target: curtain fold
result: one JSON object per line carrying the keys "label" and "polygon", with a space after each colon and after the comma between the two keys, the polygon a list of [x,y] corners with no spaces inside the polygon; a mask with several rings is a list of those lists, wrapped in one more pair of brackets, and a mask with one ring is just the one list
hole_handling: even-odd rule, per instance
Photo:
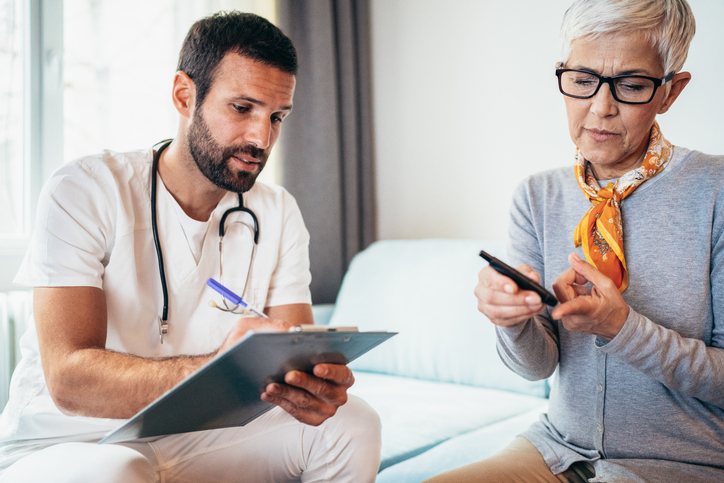
{"label": "curtain fold", "polygon": [[310,251],[312,274],[312,295],[314,303],[334,303],[343,276],[353,256],[374,241],[376,234],[374,180],[374,144],[372,124],[369,0],[278,0],[279,25],[295,44],[300,63],[294,100],[293,114],[284,121],[283,134],[278,148],[283,152],[282,183],[297,199],[311,236]]}

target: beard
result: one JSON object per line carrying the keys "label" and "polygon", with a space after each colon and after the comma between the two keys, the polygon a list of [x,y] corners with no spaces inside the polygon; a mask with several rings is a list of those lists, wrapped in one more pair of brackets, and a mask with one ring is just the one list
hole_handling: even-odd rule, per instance
{"label": "beard", "polygon": [[[240,193],[246,192],[252,188],[259,173],[264,169],[269,153],[250,144],[242,145],[220,146],[214,139],[199,109],[190,124],[188,134],[188,143],[190,153],[200,171],[216,186],[225,190]],[[253,157],[259,161],[259,169],[255,172],[240,170],[234,171],[230,166],[230,158],[235,155],[245,154]]]}

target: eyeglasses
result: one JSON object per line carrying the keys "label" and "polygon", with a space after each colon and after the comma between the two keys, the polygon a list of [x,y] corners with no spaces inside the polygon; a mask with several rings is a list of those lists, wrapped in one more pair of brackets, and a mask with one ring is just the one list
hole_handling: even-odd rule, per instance
{"label": "eyeglasses", "polygon": [[674,75],[674,71],[662,79],[645,76],[635,75],[624,75],[609,77],[598,75],[589,71],[570,69],[556,69],[556,75],[558,79],[559,89],[561,93],[569,97],[580,99],[587,99],[596,95],[603,83],[608,83],[614,99],[619,102],[627,104],[646,104],[652,100],[658,88],[671,80]]}

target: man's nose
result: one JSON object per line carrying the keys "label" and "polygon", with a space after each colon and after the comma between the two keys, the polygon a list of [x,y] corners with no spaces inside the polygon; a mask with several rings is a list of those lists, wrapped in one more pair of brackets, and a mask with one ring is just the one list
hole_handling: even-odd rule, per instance
{"label": "man's nose", "polygon": [[266,149],[269,147],[271,135],[271,120],[259,118],[250,121],[247,127],[245,138],[246,143],[253,145],[260,149]]}

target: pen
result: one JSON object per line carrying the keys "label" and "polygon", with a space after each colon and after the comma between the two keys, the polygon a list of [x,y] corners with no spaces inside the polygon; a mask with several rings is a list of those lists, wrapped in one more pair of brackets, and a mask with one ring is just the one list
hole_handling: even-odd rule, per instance
{"label": "pen", "polygon": [[269,318],[264,314],[251,307],[239,296],[213,278],[209,278],[207,281],[207,285],[227,299],[234,305],[240,305],[245,308],[248,312],[257,317]]}

